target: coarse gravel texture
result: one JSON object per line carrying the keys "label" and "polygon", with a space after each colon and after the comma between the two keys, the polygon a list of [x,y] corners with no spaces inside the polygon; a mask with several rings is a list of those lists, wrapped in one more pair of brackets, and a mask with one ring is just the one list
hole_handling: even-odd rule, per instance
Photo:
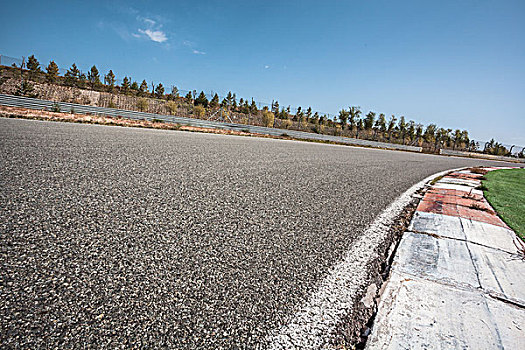
{"label": "coarse gravel texture", "polygon": [[413,184],[438,171],[470,165],[504,164],[485,161],[301,142],[207,134],[8,119],[0,119],[0,286],[1,348],[55,348],[254,348],[272,330],[286,322],[295,309],[305,301],[316,285],[381,211]]}

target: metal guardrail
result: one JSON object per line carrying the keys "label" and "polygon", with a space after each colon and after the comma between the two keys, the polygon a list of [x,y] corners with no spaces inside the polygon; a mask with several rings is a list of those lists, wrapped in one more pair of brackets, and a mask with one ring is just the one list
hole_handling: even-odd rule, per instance
{"label": "metal guardrail", "polygon": [[307,140],[312,140],[336,142],[351,145],[418,152],[422,151],[421,147],[402,145],[337,136],[317,134],[300,131],[231,123],[226,123],[183,117],[109,108],[91,106],[62,102],[57,102],[26,97],[0,94],[0,105],[25,108],[39,110],[43,109],[50,110],[57,105],[62,112],[69,112],[73,111],[80,114],[89,114],[102,115],[114,117],[122,117],[137,120],[160,120],[166,122],[195,127],[222,129],[237,131],[243,131],[260,134],[275,136],[281,136],[286,135],[293,138]]}
{"label": "metal guardrail", "polygon": [[488,154],[472,152],[459,151],[455,150],[440,149],[440,155],[458,156],[476,158],[488,159],[493,160],[498,160],[525,163],[525,158],[519,158],[503,156],[492,155]]}

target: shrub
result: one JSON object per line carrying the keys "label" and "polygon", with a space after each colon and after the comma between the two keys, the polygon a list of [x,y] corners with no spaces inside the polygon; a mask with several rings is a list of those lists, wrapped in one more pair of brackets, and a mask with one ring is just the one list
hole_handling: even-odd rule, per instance
{"label": "shrub", "polygon": [[282,120],[281,124],[283,128],[288,129],[292,124],[292,122],[288,119],[284,120]]}
{"label": "shrub", "polygon": [[165,106],[170,114],[175,114],[177,111],[178,107],[177,103],[173,101],[168,101]]}
{"label": "shrub", "polygon": [[194,107],[194,114],[199,117],[204,117],[205,115],[206,110],[202,105],[198,105]]}
{"label": "shrub", "polygon": [[115,108],[117,107],[115,103],[112,101],[111,100],[108,104],[108,108]]}
{"label": "shrub", "polygon": [[312,129],[312,131],[316,133],[321,134],[324,132],[324,125],[315,125]]}
{"label": "shrub", "polygon": [[52,104],[51,111],[54,112],[61,112],[61,110],[59,104],[56,102]]}
{"label": "shrub", "polygon": [[15,95],[20,96],[24,96],[31,97],[33,98],[38,96],[34,93],[34,89],[33,84],[26,80],[23,80],[18,88],[15,93]]}
{"label": "shrub", "polygon": [[302,128],[306,128],[308,125],[308,120],[304,117],[302,117],[300,121],[301,126]]}
{"label": "shrub", "polygon": [[262,119],[264,126],[269,127],[273,127],[274,121],[274,115],[271,111],[267,110],[264,110],[262,113]]}
{"label": "shrub", "polygon": [[147,109],[149,105],[147,99],[143,98],[140,98],[137,102],[137,108],[141,111],[143,111]]}

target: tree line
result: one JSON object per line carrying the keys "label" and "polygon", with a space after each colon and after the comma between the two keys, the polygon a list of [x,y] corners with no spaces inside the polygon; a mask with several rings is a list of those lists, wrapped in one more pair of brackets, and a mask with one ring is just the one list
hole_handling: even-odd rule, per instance
{"label": "tree line", "polygon": [[[510,151],[500,144],[492,140],[480,150],[480,144],[469,138],[468,130],[442,128],[433,123],[425,126],[412,120],[408,120],[403,116],[397,117],[393,115],[387,118],[385,114],[372,111],[364,112],[357,106],[341,109],[336,119],[331,119],[325,114],[321,115],[310,107],[304,109],[300,106],[293,112],[290,106],[284,107],[280,106],[278,101],[273,101],[271,106],[259,109],[254,99],[237,98],[236,94],[230,91],[221,101],[217,93],[209,99],[202,90],[198,95],[196,90],[190,91],[184,96],[180,96],[178,88],[174,85],[168,93],[162,83],[148,85],[145,79],[140,83],[125,76],[120,84],[116,84],[116,76],[111,69],[105,74],[101,74],[95,64],[85,74],[73,63],[63,76],[59,76],[59,67],[52,59],[43,70],[35,55],[28,56],[26,68],[31,79],[44,78],[47,83],[100,91],[104,91],[173,101],[181,101],[192,106],[195,115],[201,117],[218,109],[250,116],[259,116],[264,125],[271,127],[294,128],[320,133],[326,133],[378,141],[422,146],[432,151],[436,151],[440,148],[446,148],[470,151],[480,151],[490,154],[501,155],[509,155]],[[19,89],[20,95],[30,95],[32,88],[28,82],[23,80]],[[140,110],[147,108],[147,100],[137,101],[137,105]],[[176,107],[167,105],[169,109],[176,110]]]}

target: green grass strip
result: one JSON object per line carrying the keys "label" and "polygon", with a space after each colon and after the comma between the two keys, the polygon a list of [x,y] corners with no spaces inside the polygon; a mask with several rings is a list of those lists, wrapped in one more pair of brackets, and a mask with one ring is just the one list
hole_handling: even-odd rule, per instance
{"label": "green grass strip", "polygon": [[525,240],[525,169],[506,169],[487,172],[485,176],[486,180],[483,181],[484,189],[484,194],[486,198],[506,224],[514,230],[522,240]]}

